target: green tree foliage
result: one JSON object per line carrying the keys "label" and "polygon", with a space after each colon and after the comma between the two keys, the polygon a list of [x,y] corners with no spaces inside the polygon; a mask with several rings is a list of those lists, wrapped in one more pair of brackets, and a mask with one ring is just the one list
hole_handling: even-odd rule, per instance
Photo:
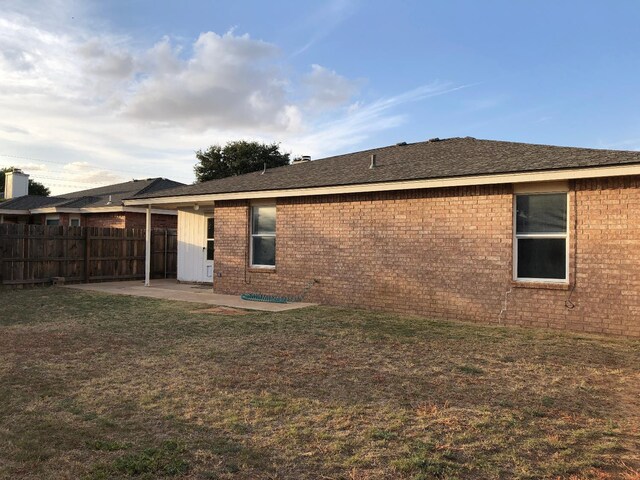
{"label": "green tree foliage", "polygon": [[278,143],[264,144],[258,142],[242,141],[233,141],[228,143],[223,147],[217,144],[210,146],[206,151],[198,150],[196,154],[198,162],[194,168],[196,178],[198,183],[210,180],[239,175],[256,171],[262,170],[266,164],[267,169],[290,164],[290,154],[280,152]]}
{"label": "green tree foliage", "polygon": [[[50,192],[49,188],[38,182],[30,179],[28,189],[28,195],[50,196]],[[14,167],[7,167],[5,168],[0,168],[0,198],[4,198],[5,178],[5,173],[13,171]]]}

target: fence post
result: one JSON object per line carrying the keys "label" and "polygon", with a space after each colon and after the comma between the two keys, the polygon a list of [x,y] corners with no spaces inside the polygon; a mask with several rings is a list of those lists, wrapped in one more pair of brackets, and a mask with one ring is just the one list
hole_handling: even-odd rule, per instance
{"label": "fence post", "polygon": [[167,273],[168,267],[167,263],[168,251],[168,231],[165,227],[164,232],[164,278],[166,279],[168,275],[168,271]]}
{"label": "fence post", "polygon": [[85,227],[85,237],[84,241],[85,253],[84,257],[85,263],[85,275],[84,282],[89,284],[90,276],[90,227]]}
{"label": "fence post", "polygon": [[29,262],[24,260],[29,259],[30,251],[30,226],[25,224],[25,231],[24,229],[25,234],[23,248],[22,276],[21,279],[25,280],[29,278]]}

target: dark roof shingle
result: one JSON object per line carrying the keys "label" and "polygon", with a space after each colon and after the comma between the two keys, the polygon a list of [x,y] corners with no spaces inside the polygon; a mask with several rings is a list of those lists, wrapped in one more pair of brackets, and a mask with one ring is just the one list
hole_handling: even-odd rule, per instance
{"label": "dark roof shingle", "polygon": [[26,210],[38,208],[41,208],[59,203],[66,199],[59,197],[48,197],[33,195],[29,195],[25,196],[19,197],[0,202],[0,210]]}
{"label": "dark roof shingle", "polygon": [[29,195],[8,200],[0,203],[0,210],[28,210],[47,207],[74,208],[116,206],[122,206],[124,198],[133,198],[142,193],[148,193],[159,192],[166,189],[184,186],[182,183],[162,178],[151,178],[143,180],[137,180],[70,193],[55,197],[46,197]]}
{"label": "dark roof shingle", "polygon": [[[526,172],[632,164],[640,164],[640,152],[552,146],[476,139],[468,137],[390,146],[336,156],[318,160],[269,169],[265,173],[257,172],[164,190],[160,193],[145,193],[135,198],[144,198],[273,190],[346,185],[495,174]],[[371,154],[376,154],[377,168],[369,169]]]}

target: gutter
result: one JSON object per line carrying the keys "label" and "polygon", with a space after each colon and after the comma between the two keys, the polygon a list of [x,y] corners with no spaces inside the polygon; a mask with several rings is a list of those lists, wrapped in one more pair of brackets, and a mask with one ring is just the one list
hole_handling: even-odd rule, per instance
{"label": "gutter", "polygon": [[[138,213],[146,213],[146,208],[138,208],[122,206],[118,206],[114,207],[92,207],[76,208],[54,207],[45,207],[25,211],[25,214],[39,214],[62,213],[74,213],[78,214],[99,213],[129,212]],[[162,209],[153,209],[151,213],[155,214],[176,215],[176,212],[172,210]]]}
{"label": "gutter", "polygon": [[20,210],[4,209],[0,209],[0,213],[4,215],[28,215],[30,214],[29,210]]}

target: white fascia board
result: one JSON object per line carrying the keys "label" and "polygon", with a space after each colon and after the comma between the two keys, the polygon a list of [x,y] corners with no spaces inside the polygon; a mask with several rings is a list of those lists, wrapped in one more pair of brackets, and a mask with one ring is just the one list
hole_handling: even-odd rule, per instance
{"label": "white fascia board", "polygon": [[[28,214],[67,213],[83,214],[92,213],[113,213],[122,212],[145,213],[147,209],[143,208],[135,208],[120,206],[116,206],[112,207],[93,207],[81,208],[47,207],[25,211]],[[152,209],[152,214],[177,215],[177,212],[173,210],[163,209]]]}
{"label": "white fascia board", "polygon": [[497,184],[514,184],[532,182],[551,182],[563,180],[595,178],[634,175],[640,175],[640,165],[624,165],[620,166],[597,167],[531,172],[443,178],[439,179],[415,180],[321,187],[239,192],[162,197],[124,200],[125,205],[129,206],[140,205],[165,205],[165,207],[174,209],[180,206],[188,206],[195,203],[212,203],[216,201],[229,200],[271,198],[374,192],[401,190],[441,188],[465,186],[475,186]]}
{"label": "white fascia board", "polygon": [[0,214],[5,215],[29,215],[29,210],[18,210],[4,209],[0,209]]}
{"label": "white fascia board", "polygon": [[32,214],[43,214],[64,213],[77,213],[79,209],[68,208],[46,207],[41,208],[31,209],[30,212]]}

